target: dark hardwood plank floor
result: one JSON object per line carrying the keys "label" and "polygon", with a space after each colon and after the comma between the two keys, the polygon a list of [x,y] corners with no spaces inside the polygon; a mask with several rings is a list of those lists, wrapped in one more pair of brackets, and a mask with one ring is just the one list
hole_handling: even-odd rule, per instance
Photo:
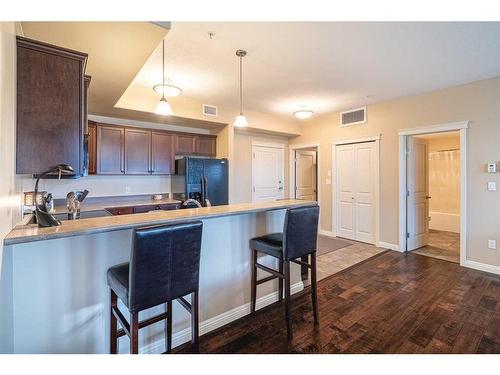
{"label": "dark hardwood plank floor", "polygon": [[[292,301],[292,312],[294,340],[287,342],[283,305],[276,303],[201,337],[200,353],[500,353],[500,277],[490,274],[461,267],[456,264],[415,254],[404,254],[388,251],[318,282],[320,325],[315,328],[313,324],[310,297],[307,289]],[[179,353],[189,353],[189,346],[185,345],[175,351]]]}

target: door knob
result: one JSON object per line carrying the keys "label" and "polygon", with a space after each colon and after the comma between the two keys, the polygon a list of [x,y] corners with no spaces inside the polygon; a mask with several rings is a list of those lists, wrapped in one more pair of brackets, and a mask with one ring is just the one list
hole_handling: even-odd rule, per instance
{"label": "door knob", "polygon": [[433,197],[429,196],[424,197],[427,199],[431,199]]}

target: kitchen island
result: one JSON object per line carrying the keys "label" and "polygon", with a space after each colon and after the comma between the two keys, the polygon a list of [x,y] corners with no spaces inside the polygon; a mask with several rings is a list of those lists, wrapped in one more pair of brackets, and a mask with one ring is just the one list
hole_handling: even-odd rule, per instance
{"label": "kitchen island", "polygon": [[[12,332],[1,332],[11,341],[14,353],[107,353],[109,338],[109,291],[106,281],[106,272],[109,267],[129,260],[133,229],[146,226],[170,224],[198,220],[204,221],[200,269],[200,331],[201,335],[250,313],[250,254],[248,243],[250,238],[270,232],[282,231],[285,209],[314,203],[300,200],[273,201],[166,211],[65,221],[59,227],[39,228],[34,225],[18,225],[5,237],[2,267],[7,267],[7,277],[1,281],[3,299],[0,303],[3,315],[11,319]],[[140,330],[140,352],[158,353],[164,351],[164,323],[158,323]],[[190,340],[189,315],[174,302],[173,347]],[[264,284],[258,291],[257,309],[277,300],[277,281]],[[300,266],[295,266],[292,273],[292,294],[304,288],[300,276]],[[140,320],[156,314],[164,307],[156,307],[141,314]],[[126,336],[120,339],[120,352],[128,352],[129,342]],[[259,261],[276,268],[275,260],[265,258]]]}

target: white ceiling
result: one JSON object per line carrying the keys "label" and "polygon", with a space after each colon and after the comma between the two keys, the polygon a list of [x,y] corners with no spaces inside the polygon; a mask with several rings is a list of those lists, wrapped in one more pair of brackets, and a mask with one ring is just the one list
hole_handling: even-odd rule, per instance
{"label": "white ceiling", "polygon": [[[185,96],[210,104],[234,107],[238,106],[238,60],[234,50],[241,48],[249,52],[243,61],[244,108],[291,117],[293,112],[302,107],[321,113],[352,108],[388,99],[425,92],[500,75],[500,22],[480,23],[465,22],[449,23],[409,23],[275,22],[174,22],[166,38],[166,72],[172,83],[181,87]],[[131,85],[151,87],[161,81],[161,43],[135,78]],[[209,39],[209,31],[214,33],[213,39]]]}

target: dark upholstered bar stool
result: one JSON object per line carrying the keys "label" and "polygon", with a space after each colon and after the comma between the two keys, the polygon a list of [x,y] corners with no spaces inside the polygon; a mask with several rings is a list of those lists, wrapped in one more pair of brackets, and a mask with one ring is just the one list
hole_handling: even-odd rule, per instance
{"label": "dark upholstered bar stool", "polygon": [[[138,330],[151,324],[165,320],[166,328],[166,351],[170,353],[172,344],[172,301],[176,300],[191,313],[192,331],[192,343],[194,350],[198,350],[199,339],[198,304],[199,276],[199,270],[202,230],[202,222],[143,228],[134,231],[130,263],[119,264],[108,269],[107,278],[111,294],[110,353],[115,354],[118,348],[118,338],[126,334],[130,339],[130,353],[138,353]],[[164,303],[166,304],[166,312],[156,316],[140,322],[138,318],[139,312]],[[124,318],[117,305],[117,297],[121,300],[129,310],[130,316],[129,322]],[[191,305],[183,297],[191,293]],[[123,329],[117,330],[117,320]]]}
{"label": "dark upholstered bar stool", "polygon": [[[317,298],[316,257],[319,208],[318,204],[310,206],[288,209],[286,214],[284,226],[284,233],[274,233],[250,239],[250,247],[253,251],[252,258],[251,307],[252,313],[255,312],[257,285],[279,278],[279,301],[283,300],[283,280],[285,284],[285,314],[287,326],[288,340],[293,338],[290,313],[290,295],[291,291],[290,276],[290,261],[311,269],[311,290],[313,313],[315,325],[319,322],[318,313]],[[257,262],[259,252],[278,258],[279,266],[278,272]],[[257,280],[257,272],[258,268],[271,274],[271,276]],[[310,263],[297,259],[310,256]]]}

